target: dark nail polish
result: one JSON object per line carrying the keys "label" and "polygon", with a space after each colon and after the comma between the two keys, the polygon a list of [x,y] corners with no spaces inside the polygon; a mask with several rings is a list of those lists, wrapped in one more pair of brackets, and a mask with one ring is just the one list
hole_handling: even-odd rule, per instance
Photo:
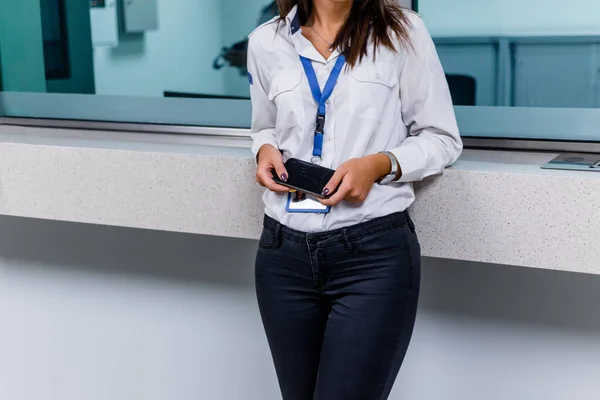
{"label": "dark nail polish", "polygon": [[327,188],[325,188],[322,193],[323,196],[327,196],[330,192],[331,191]]}
{"label": "dark nail polish", "polygon": [[281,180],[284,182],[286,182],[288,178],[286,174],[282,174],[281,176]]}

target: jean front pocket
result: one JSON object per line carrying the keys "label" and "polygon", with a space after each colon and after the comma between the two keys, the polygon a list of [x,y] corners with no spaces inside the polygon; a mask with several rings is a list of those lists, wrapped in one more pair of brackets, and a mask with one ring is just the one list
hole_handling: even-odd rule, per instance
{"label": "jean front pocket", "polygon": [[363,236],[356,240],[356,248],[365,253],[376,254],[382,254],[398,252],[406,249],[406,243],[404,233],[402,227],[396,227],[398,228],[389,229],[384,231],[372,233]]}
{"label": "jean front pocket", "polygon": [[259,242],[259,246],[264,249],[268,249],[274,247],[276,243],[277,236],[276,235],[272,230],[267,228],[263,228]]}

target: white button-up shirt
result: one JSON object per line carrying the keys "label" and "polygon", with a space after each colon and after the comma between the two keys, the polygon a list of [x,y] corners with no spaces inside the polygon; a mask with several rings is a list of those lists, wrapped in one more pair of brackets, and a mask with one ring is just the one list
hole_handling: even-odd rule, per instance
{"label": "white button-up shirt", "polygon": [[[266,191],[263,197],[266,214],[291,228],[307,232],[318,232],[340,228],[406,210],[415,199],[411,182],[439,173],[458,158],[462,147],[451,98],[446,79],[432,40],[421,18],[415,13],[406,11],[410,22],[410,47],[397,40],[396,51],[380,47],[374,60],[371,53],[352,68],[344,68],[327,105],[321,165],[334,169],[347,160],[383,151],[391,151],[401,164],[402,176],[399,181],[386,185],[374,184],[367,199],[359,205],[343,202],[333,207],[328,214],[290,213],[286,211],[287,195]],[[248,65],[251,99],[253,108],[251,129],[254,155],[266,143],[282,150],[284,160],[294,157],[310,162],[312,155],[317,105],[313,98],[299,56],[304,56],[312,61],[321,88],[323,88],[339,54],[336,50],[326,60],[302,34],[295,7],[284,20],[274,19],[257,28],[250,36],[248,48]]]}

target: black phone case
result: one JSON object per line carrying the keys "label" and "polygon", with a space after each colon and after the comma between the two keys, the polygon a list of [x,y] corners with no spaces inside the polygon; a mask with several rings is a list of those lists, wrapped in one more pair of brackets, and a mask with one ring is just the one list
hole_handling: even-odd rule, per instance
{"label": "black phone case", "polygon": [[285,183],[276,175],[273,176],[274,181],[283,186],[287,187],[307,193],[319,198],[325,198],[331,196],[335,191],[326,196],[321,195],[323,190],[335,172],[334,170],[307,162],[299,159],[292,158],[287,161],[284,164],[288,173],[288,179]]}

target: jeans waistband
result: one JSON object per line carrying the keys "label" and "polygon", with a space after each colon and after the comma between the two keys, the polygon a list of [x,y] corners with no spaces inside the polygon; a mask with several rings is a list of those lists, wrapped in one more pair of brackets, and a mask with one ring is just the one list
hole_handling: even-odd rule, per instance
{"label": "jeans waistband", "polygon": [[309,233],[296,230],[283,225],[274,219],[265,215],[263,224],[264,228],[272,232],[281,239],[293,241],[306,244],[309,243],[328,242],[333,243],[357,239],[364,236],[397,228],[407,225],[413,225],[407,210],[382,217],[375,218],[365,222],[329,231],[314,233]]}

